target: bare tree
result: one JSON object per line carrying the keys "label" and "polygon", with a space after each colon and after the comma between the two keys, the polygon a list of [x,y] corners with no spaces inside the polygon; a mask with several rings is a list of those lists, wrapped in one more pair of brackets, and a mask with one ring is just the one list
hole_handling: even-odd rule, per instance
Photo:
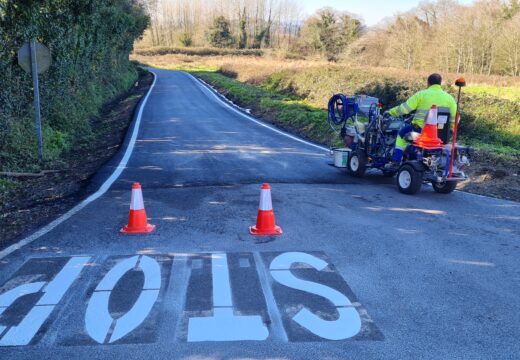
{"label": "bare tree", "polygon": [[231,32],[236,39],[236,43],[240,48],[253,47],[282,47],[282,40],[294,36],[294,26],[301,17],[301,7],[295,0],[159,0],[140,0],[144,2],[152,20],[152,25],[142,41],[140,46],[186,46],[190,45],[201,46],[207,46],[207,32],[216,17],[223,16],[229,20]]}
{"label": "bare tree", "polygon": [[520,72],[520,0],[477,0],[469,5],[461,5],[455,0],[422,1],[417,7],[383,22],[366,32],[354,15],[331,9],[334,20],[332,25],[323,27],[323,21],[319,21],[319,13],[304,19],[301,3],[296,0],[139,0],[149,13],[152,23],[139,46],[208,46],[208,32],[215,19],[221,16],[229,20],[229,30],[235,45],[240,48],[257,47],[269,47],[288,50],[302,54],[334,53],[333,58],[340,58],[346,48],[348,61],[355,61],[367,65],[401,67],[407,69],[432,69],[448,72],[462,72],[486,74],[503,74],[518,76]]}
{"label": "bare tree", "polygon": [[355,44],[352,50],[356,57],[364,64],[394,66],[409,69],[435,69],[452,72],[463,72],[485,74],[518,74],[518,46],[520,35],[518,15],[520,9],[519,0],[502,1],[498,0],[480,0],[470,5],[460,5],[453,0],[423,1],[418,7],[398,16],[384,24],[373,29]]}
{"label": "bare tree", "polygon": [[517,12],[515,16],[510,19],[504,27],[502,36],[500,37],[499,41],[501,60],[501,65],[506,73],[512,76],[520,76],[520,12]]}

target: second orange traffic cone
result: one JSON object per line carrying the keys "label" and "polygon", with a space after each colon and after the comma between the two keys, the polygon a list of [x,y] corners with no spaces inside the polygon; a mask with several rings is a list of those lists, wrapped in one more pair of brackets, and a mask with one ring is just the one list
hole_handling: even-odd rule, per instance
{"label": "second orange traffic cone", "polygon": [[137,182],[133,184],[132,189],[130,208],[128,220],[128,225],[124,226],[120,231],[121,233],[128,234],[144,234],[149,233],[153,231],[156,226],[148,224],[146,212],[144,207],[144,203],[142,193],[141,185]]}
{"label": "second orange traffic cone", "polygon": [[263,183],[261,190],[260,201],[256,225],[249,228],[250,233],[253,235],[277,235],[282,234],[282,229],[276,225],[274,213],[272,205],[271,195],[270,188],[269,184]]}
{"label": "second orange traffic cone", "polygon": [[438,119],[437,121],[438,113],[437,105],[433,105],[431,109],[429,110],[425,125],[422,131],[420,136],[414,141],[414,144],[420,147],[427,149],[433,149],[442,147],[442,141],[438,137]]}

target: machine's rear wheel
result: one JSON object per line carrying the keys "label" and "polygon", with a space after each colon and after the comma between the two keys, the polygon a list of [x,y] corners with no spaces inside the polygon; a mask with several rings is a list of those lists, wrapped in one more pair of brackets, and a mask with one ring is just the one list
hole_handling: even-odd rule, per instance
{"label": "machine's rear wheel", "polygon": [[362,177],[364,174],[366,170],[366,157],[365,155],[362,151],[358,150],[356,151],[351,153],[349,157],[347,167],[350,174],[356,177]]}
{"label": "machine's rear wheel", "polygon": [[435,182],[431,182],[434,189],[437,193],[446,194],[448,194],[452,192],[456,189],[457,183],[456,181],[448,181],[440,183]]}
{"label": "machine's rear wheel", "polygon": [[420,189],[422,184],[423,178],[423,172],[418,171],[414,169],[414,167],[408,164],[404,164],[399,170],[397,177],[397,184],[400,192],[407,194],[413,194],[417,193]]}

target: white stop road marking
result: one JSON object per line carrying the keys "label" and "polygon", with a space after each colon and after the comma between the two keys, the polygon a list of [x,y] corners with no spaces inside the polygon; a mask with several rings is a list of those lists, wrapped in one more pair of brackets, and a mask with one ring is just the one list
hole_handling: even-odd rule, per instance
{"label": "white stop road marking", "polygon": [[[260,341],[268,339],[271,331],[276,330],[274,336],[281,336],[283,341],[287,340],[281,315],[323,340],[344,340],[357,335],[362,327],[362,319],[349,298],[341,292],[329,286],[298,277],[294,274],[294,269],[301,266],[325,276],[338,273],[324,271],[330,264],[321,258],[305,252],[287,252],[278,254],[267,264],[268,272],[264,268],[261,255],[255,254],[253,263],[257,266],[259,281],[263,286],[258,291],[263,293],[269,315],[264,322],[262,314],[242,315],[233,300],[233,295],[238,296],[240,289],[232,288],[230,271],[244,271],[252,265],[246,257],[239,257],[235,268],[230,269],[227,253],[210,253],[211,263],[212,304],[211,314],[204,313],[199,316],[188,316],[186,341],[190,342],[207,341],[240,341],[253,340]],[[153,256],[137,255],[117,260],[115,264],[100,280],[89,299],[84,299],[87,305],[84,317],[84,332],[99,345],[113,343],[138,330],[150,314],[158,300],[163,283],[161,271],[165,271]],[[89,256],[71,257],[51,281],[37,281],[19,285],[0,294],[0,346],[19,346],[29,344],[51,314],[90,259]],[[271,288],[277,283],[286,288],[319,297],[331,304],[332,314],[336,313],[335,319],[324,319],[302,304],[296,314],[289,315],[283,309],[283,299],[276,299]],[[144,282],[136,301],[130,309],[116,319],[110,314],[109,305],[114,288],[128,271],[142,271]],[[30,294],[40,294],[40,298],[17,325],[8,326],[2,323],[2,315],[18,300]],[[204,271],[200,260],[194,259],[192,271]],[[268,327],[267,322],[274,324],[275,328]],[[246,296],[259,296],[245,292]]]}

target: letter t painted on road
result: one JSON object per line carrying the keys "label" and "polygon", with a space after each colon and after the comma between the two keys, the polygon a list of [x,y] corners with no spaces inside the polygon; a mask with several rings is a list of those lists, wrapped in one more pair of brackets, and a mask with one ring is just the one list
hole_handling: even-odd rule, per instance
{"label": "letter t painted on road", "polygon": [[258,315],[250,316],[240,316],[234,314],[228,264],[227,261],[227,255],[223,253],[212,254],[213,314],[211,317],[195,317],[189,319],[188,330],[188,342],[209,341],[230,341],[253,340],[264,340],[268,337],[269,332],[266,326],[262,321],[262,317]]}

